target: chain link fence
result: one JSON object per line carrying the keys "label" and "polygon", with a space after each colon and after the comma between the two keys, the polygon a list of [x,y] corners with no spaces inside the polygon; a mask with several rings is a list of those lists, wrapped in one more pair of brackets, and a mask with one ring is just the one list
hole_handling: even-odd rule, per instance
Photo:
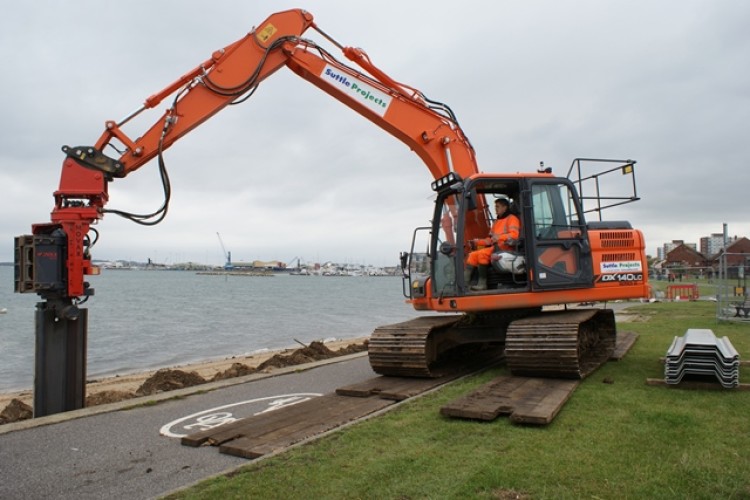
{"label": "chain link fence", "polygon": [[720,256],[718,273],[719,277],[716,294],[717,304],[717,319],[733,321],[750,321],[750,302],[748,298],[747,275],[750,270],[750,256],[746,254],[734,253],[725,253]]}
{"label": "chain link fence", "polygon": [[716,315],[718,320],[750,322],[750,290],[747,285],[750,277],[750,254],[742,253],[727,253],[720,256],[716,265],[703,267],[683,266],[676,266],[660,269],[651,278],[655,291],[655,297],[659,300],[714,300],[716,304]]}

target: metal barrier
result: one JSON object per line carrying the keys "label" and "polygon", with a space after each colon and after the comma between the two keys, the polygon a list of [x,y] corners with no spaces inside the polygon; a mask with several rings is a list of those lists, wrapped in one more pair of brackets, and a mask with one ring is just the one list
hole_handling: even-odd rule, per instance
{"label": "metal barrier", "polygon": [[681,284],[677,285],[667,285],[667,298],[670,300],[688,300],[693,301],[699,299],[699,292],[697,284]]}

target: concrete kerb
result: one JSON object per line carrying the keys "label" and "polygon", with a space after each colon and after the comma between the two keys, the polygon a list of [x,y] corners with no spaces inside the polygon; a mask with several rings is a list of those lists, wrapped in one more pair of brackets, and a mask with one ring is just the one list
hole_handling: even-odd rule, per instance
{"label": "concrete kerb", "polygon": [[267,373],[257,373],[193,386],[125,400],[118,402],[99,405],[11,423],[0,425],[0,435],[16,431],[47,425],[51,425],[76,419],[109,412],[125,410],[141,406],[149,405],[163,401],[179,398],[263,379],[279,376],[289,373],[308,370],[320,366],[350,360],[367,355],[367,351],[356,353],[303,364],[279,368]]}

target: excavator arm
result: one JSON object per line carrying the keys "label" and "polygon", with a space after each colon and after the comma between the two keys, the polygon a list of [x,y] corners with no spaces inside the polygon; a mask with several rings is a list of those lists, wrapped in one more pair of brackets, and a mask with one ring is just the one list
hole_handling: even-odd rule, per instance
{"label": "excavator arm", "polygon": [[[153,224],[160,221],[167,212],[169,189],[162,153],[178,140],[228,105],[239,102],[250,96],[262,81],[284,66],[351,108],[403,142],[421,158],[436,180],[452,171],[463,177],[478,172],[474,151],[448,106],[427,99],[421,92],[394,80],[375,66],[361,49],[343,47],[316,26],[310,13],[297,9],[273,14],[245,37],[213,53],[211,57],[162,90],[146,99],[142,107],[121,121],[107,121],[103,133],[93,146],[62,147],[66,155],[50,223],[34,225],[31,236],[17,237],[17,269],[16,292],[36,292],[45,297],[82,298],[93,293],[84,281],[84,276],[99,272],[91,263],[90,248],[95,241],[90,239],[91,226],[109,212],[125,215],[141,224]],[[104,209],[109,199],[107,188],[109,182],[128,175],[157,157],[165,186],[165,205],[156,213],[140,216]],[[130,120],[145,110],[153,108],[167,99],[172,102],[160,118],[143,134],[134,140],[122,129]],[[341,50],[360,70],[343,64],[322,47],[301,35],[312,27]],[[56,249],[42,255],[37,249],[50,244]],[[109,146],[121,155],[111,158],[104,151]],[[467,232],[485,234],[486,228],[468,228]]]}

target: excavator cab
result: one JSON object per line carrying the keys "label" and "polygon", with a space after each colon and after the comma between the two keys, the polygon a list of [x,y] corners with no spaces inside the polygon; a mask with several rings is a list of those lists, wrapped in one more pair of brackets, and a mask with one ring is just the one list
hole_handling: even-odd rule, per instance
{"label": "excavator cab", "polygon": [[[613,183],[606,178],[607,174],[620,173],[622,178],[633,179],[633,160],[575,159],[567,177],[556,177],[546,168],[535,173],[501,174],[476,173],[462,178],[453,171],[431,184],[436,196],[432,225],[415,230],[411,253],[402,256],[406,296],[416,309],[473,311],[598,300],[605,301],[642,293],[624,287],[644,285],[642,236],[625,221],[601,222],[602,209],[638,200],[633,180],[631,193],[621,196],[608,192]],[[487,239],[496,216],[490,211],[498,197],[509,201],[509,211],[520,220],[520,232],[511,249],[493,249],[490,267],[481,271],[487,274],[485,287],[476,287],[477,273],[465,272],[467,259],[473,248],[470,242]],[[597,212],[601,220],[586,223],[586,212]],[[587,176],[585,170],[593,163],[596,169],[604,162],[605,168]],[[594,207],[587,210],[584,201]]]}
{"label": "excavator cab", "polygon": [[[478,174],[462,180],[454,173],[432,184],[437,194],[432,227],[417,229],[409,261],[405,270],[411,284],[410,291],[412,297],[425,293],[424,286],[431,286],[430,295],[440,297],[516,293],[524,291],[591,287],[593,283],[592,255],[583,211],[572,181],[545,174],[505,176]],[[509,200],[509,211],[521,220],[520,236],[511,243],[512,249],[493,249],[486,291],[472,291],[471,286],[477,276],[465,276],[464,263],[472,250],[469,241],[487,238],[496,216],[490,209],[498,197]],[[422,247],[419,239],[430,239]],[[419,253],[419,247],[428,249]]]}

